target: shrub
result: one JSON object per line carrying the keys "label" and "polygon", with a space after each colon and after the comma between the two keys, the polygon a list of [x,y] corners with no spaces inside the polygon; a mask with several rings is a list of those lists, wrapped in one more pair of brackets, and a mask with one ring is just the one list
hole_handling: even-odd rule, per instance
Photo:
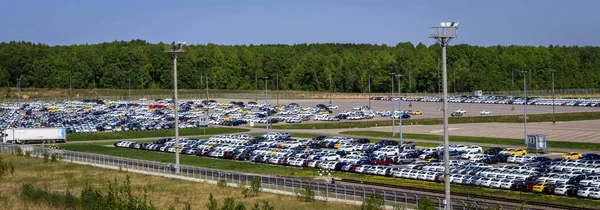
{"label": "shrub", "polygon": [[241,192],[244,197],[245,198],[249,197],[249,189],[247,188],[245,188],[241,191],[243,192]]}
{"label": "shrub", "polygon": [[254,203],[254,206],[250,209],[253,210],[274,210],[274,207],[270,205],[267,201],[263,200],[262,199],[261,204],[257,203]]}
{"label": "shrub", "polygon": [[46,151],[44,151],[43,154],[43,158],[45,162],[48,162],[50,159],[50,154]]}
{"label": "shrub", "polygon": [[31,157],[31,151],[26,151],[25,153],[25,157],[29,157],[27,158]]}
{"label": "shrub", "polygon": [[51,156],[51,161],[53,162],[57,162],[61,160],[62,158],[59,154],[53,153]]}
{"label": "shrub", "polygon": [[227,185],[227,181],[223,179],[219,179],[221,180],[218,180],[217,185],[219,187],[226,187]]}
{"label": "shrub", "polygon": [[261,180],[257,178],[255,178],[251,180],[250,189],[252,193],[256,196],[258,195],[261,190]]}
{"label": "shrub", "polygon": [[423,198],[425,199],[420,199],[418,203],[418,210],[434,210],[436,209],[435,205],[432,200],[428,198]]}
{"label": "shrub", "polygon": [[18,156],[22,156],[23,154],[22,148],[20,147],[16,147],[15,150],[16,155]]}
{"label": "shrub", "polygon": [[241,203],[236,203],[234,199],[230,197],[226,197],[224,200],[223,207],[222,205],[221,210],[244,210],[246,209],[244,205]]}
{"label": "shrub", "polygon": [[375,193],[371,195],[364,200],[360,208],[362,210],[378,210],[382,208],[384,204],[384,199],[382,195],[378,193]]}
{"label": "shrub", "polygon": [[207,210],[218,210],[218,204],[216,200],[213,196],[211,192],[209,195],[209,199],[208,203],[205,204]]}
{"label": "shrub", "polygon": [[8,160],[4,160],[1,156],[0,158],[0,177],[3,177],[9,174],[14,174],[14,165],[10,162]]}
{"label": "shrub", "polygon": [[307,202],[311,202],[315,200],[315,195],[314,191],[311,186],[306,186],[305,188],[297,191],[296,194],[298,200],[301,201]]}

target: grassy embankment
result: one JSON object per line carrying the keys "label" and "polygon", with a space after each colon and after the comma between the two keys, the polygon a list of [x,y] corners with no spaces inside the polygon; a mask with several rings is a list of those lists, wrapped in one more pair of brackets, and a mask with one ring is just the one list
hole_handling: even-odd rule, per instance
{"label": "grassy embankment", "polygon": [[[225,170],[231,170],[239,172],[244,172],[275,175],[285,177],[293,177],[307,179],[311,179],[318,175],[318,170],[311,168],[307,168],[289,167],[228,160],[203,157],[189,156],[185,155],[181,157],[181,164]],[[467,186],[453,185],[452,191],[455,192],[519,199],[525,201],[533,201],[567,205],[578,207],[587,207],[600,208],[600,201],[588,200],[547,195],[539,195],[528,193],[522,193]],[[165,162],[174,162],[174,154],[154,152],[124,148],[114,148],[104,143],[97,143],[95,144],[82,144],[62,145],[63,148],[71,150],[124,157]],[[432,189],[443,190],[443,183],[428,182],[360,174],[335,172],[331,175],[345,179],[350,179],[392,184],[404,186],[418,187]]]}
{"label": "grassy embankment", "polygon": [[[453,142],[480,143],[503,145],[512,146],[524,147],[524,139],[499,138],[485,137],[461,136],[450,136],[449,140]],[[600,143],[573,142],[561,141],[546,141],[549,148],[577,149],[586,150],[593,150],[600,151]],[[364,131],[348,131],[342,132],[339,134],[353,135],[373,137],[379,137],[392,138],[392,132],[368,131]],[[440,142],[443,136],[431,134],[420,134],[404,133],[403,138],[436,141]]]}
{"label": "grassy embankment", "polygon": [[[132,139],[139,138],[144,138],[167,137],[174,136],[174,130],[162,130],[140,131],[114,132],[85,133],[75,133],[67,135],[67,141],[77,141],[100,140]],[[193,136],[212,135],[225,134],[246,132],[250,130],[242,128],[229,128],[215,127],[205,128],[195,128],[179,129],[179,136]]]}
{"label": "grassy embankment", "polygon": [[[338,122],[316,123],[287,124],[283,125],[274,125],[270,128],[277,129],[330,129],[353,128],[365,128],[381,126],[391,126],[392,124],[391,120],[374,120],[370,121],[346,121]],[[458,117],[449,117],[449,124],[481,123],[495,122],[502,123],[522,123],[524,122],[520,115],[497,115],[493,116],[480,116]],[[556,121],[569,121],[592,120],[600,119],[600,112],[576,112],[574,113],[556,113]],[[423,119],[403,119],[403,125],[428,125],[443,124],[442,120],[438,118],[427,118]],[[528,122],[552,122],[552,114],[530,114],[528,117]],[[399,121],[396,121],[396,125],[398,125]]]}
{"label": "grassy embankment", "polygon": [[142,197],[146,189],[147,200],[158,209],[168,209],[172,206],[176,209],[184,209],[186,203],[191,205],[191,209],[206,209],[205,205],[208,201],[209,193],[213,195],[221,206],[225,197],[233,197],[236,202],[242,202],[249,210],[254,203],[260,203],[264,200],[277,209],[294,209],[301,210],[324,209],[357,209],[357,206],[334,202],[299,202],[295,197],[266,193],[261,193],[256,197],[243,198],[242,188],[232,187],[221,187],[212,184],[192,182],[153,176],[122,172],[117,170],[104,169],[65,162],[45,162],[41,159],[22,157],[6,154],[0,154],[0,156],[14,164],[16,168],[15,173],[1,178],[0,187],[0,209],[33,209],[40,210],[61,208],[42,202],[26,202],[20,195],[22,185],[29,184],[47,191],[61,194],[68,190],[78,197],[82,189],[88,185],[105,193],[108,191],[108,181],[118,180],[120,183],[126,180],[126,176],[130,176],[132,193],[138,197]]}

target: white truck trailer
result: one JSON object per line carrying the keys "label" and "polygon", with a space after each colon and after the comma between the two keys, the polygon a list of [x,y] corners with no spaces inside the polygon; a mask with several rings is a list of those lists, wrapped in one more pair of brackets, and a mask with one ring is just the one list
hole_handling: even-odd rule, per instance
{"label": "white truck trailer", "polygon": [[2,139],[4,143],[51,143],[66,142],[66,128],[14,128],[12,129],[8,129],[3,131]]}

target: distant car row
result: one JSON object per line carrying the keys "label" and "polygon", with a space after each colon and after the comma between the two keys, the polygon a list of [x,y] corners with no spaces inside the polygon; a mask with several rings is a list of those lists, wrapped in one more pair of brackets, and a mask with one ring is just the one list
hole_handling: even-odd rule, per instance
{"label": "distant car row", "polygon": [[[600,99],[569,99],[557,98],[553,99],[549,98],[530,98],[516,97],[494,96],[477,97],[473,96],[448,96],[448,102],[453,103],[472,103],[495,104],[508,104],[523,105],[525,102],[529,105],[544,105],[549,106],[553,105],[558,106],[579,106],[596,107],[600,107]],[[407,97],[371,97],[370,100],[376,100],[395,101],[399,100],[408,101],[435,102],[442,102],[442,98],[436,97],[411,98]]]}

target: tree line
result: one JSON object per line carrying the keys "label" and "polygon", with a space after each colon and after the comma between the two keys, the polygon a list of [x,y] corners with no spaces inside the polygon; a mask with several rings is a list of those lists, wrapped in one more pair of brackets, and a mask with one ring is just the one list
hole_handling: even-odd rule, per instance
{"label": "tree line", "polygon": [[[389,92],[391,87],[390,73],[402,74],[401,82],[402,92],[439,92],[441,83],[440,45],[428,45],[405,42],[394,46],[366,44],[346,44],[328,43],[324,44],[268,45],[190,45],[185,47],[186,52],[178,55],[178,87],[185,89],[204,89],[207,76],[210,89],[224,89],[241,90],[264,89],[264,76],[268,76],[269,89],[274,89],[277,82],[281,90],[327,91],[331,89],[336,92],[369,92],[369,83],[372,92]],[[172,87],[172,58],[166,51],[166,43],[151,44],[143,40],[131,40],[106,43],[58,46],[27,42],[0,42],[0,87],[15,87],[19,77],[21,87],[48,88],[68,88],[71,80],[73,88],[82,89],[102,88],[125,89],[131,84],[132,89],[167,89]],[[555,70],[555,85],[556,89],[600,88],[600,48],[592,46],[492,46],[486,47],[461,44],[449,46],[447,50],[448,76],[449,91],[463,92],[477,90],[491,91],[520,90],[523,86],[523,70],[528,71],[527,80],[528,89],[551,89],[551,70]]]}

